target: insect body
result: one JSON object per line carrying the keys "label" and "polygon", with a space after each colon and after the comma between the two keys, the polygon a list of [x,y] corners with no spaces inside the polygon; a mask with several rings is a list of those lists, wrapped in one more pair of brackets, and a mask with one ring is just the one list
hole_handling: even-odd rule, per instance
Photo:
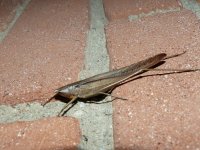
{"label": "insect body", "polygon": [[87,79],[76,82],[73,83],[62,87],[56,90],[56,93],[65,97],[66,96],[73,95],[80,98],[87,98],[95,96],[99,94],[99,92],[105,92],[115,87],[115,86],[128,78],[140,73],[144,71],[143,69],[147,69],[155,65],[165,58],[166,54],[162,53],[147,59],[123,68],[104,73],[88,78]]}
{"label": "insect body", "polygon": [[[57,95],[59,95],[71,99],[61,111],[59,114],[60,115],[63,111],[66,108],[78,98],[86,99],[92,97],[103,94],[106,95],[110,95],[105,93],[108,92],[120,84],[137,75],[149,70],[157,70],[155,69],[150,69],[154,66],[158,64],[166,59],[173,57],[176,57],[183,54],[183,53],[170,56],[166,57],[167,56],[165,53],[161,53],[154,56],[141,61],[131,65],[118,69],[104,73],[93,76],[89,78],[72,83],[57,89],[54,96],[47,101],[44,105]],[[162,69],[159,70],[178,72],[177,71],[181,72],[190,71],[196,71],[200,69],[179,70],[175,69],[176,70],[170,69],[166,70]]]}

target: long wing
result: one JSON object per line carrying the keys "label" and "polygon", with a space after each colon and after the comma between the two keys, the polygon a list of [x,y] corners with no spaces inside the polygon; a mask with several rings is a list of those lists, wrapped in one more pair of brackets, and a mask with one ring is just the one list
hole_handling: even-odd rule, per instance
{"label": "long wing", "polygon": [[151,57],[139,62],[126,67],[102,74],[92,77],[84,83],[79,85],[79,95],[77,95],[81,98],[86,98],[94,96],[99,94],[99,92],[104,92],[109,90],[113,88],[119,84],[120,83],[130,78],[131,77],[138,75],[140,73],[144,72],[144,70],[154,66],[163,60],[166,56],[166,54],[164,53],[162,53]]}

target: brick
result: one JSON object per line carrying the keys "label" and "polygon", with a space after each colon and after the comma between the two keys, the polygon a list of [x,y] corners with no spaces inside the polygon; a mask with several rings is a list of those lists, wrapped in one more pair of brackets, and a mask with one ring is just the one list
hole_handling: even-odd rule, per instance
{"label": "brick", "polygon": [[62,149],[77,149],[77,147],[80,142],[80,130],[78,121],[72,118],[68,117],[62,117],[58,118],[48,118],[35,121],[25,122],[26,121],[4,124],[0,124],[0,132],[1,138],[0,145],[0,149],[5,150],[19,150],[32,149],[36,150],[43,149],[53,149],[57,150]]}
{"label": "brick", "polygon": [[147,0],[149,1],[143,0],[104,0],[104,3],[105,13],[108,19],[111,21],[119,19],[128,19],[128,16],[131,15],[138,15],[141,13],[149,13],[150,11],[154,11],[157,9],[171,9],[180,8],[182,7],[180,2],[175,0],[170,0],[166,1],[160,0]]}
{"label": "brick", "polygon": [[[127,83],[115,89],[113,95],[120,97],[127,98],[127,101],[114,101],[114,132],[115,148],[119,149],[198,149],[200,146],[200,133],[196,131],[200,131],[200,117],[199,119],[200,113],[199,109],[200,103],[200,85],[200,77],[199,72],[195,72],[175,74],[154,75],[162,72],[148,72],[144,75],[150,75]],[[126,21],[112,22],[106,27],[106,31],[108,47],[111,60],[111,68],[117,68],[128,65],[156,54],[164,52],[170,55],[187,51],[184,55],[174,58],[165,60],[167,61],[158,68],[200,68],[199,63],[200,65],[200,39],[199,35],[200,33],[199,22],[195,15],[191,12],[184,9],[183,11],[163,14],[142,18],[139,20],[131,22]]]}
{"label": "brick", "polygon": [[83,66],[83,51],[85,46],[86,34],[88,27],[88,0],[73,0],[65,1],[61,0],[57,1],[51,0],[46,0],[42,1],[38,0],[32,0],[25,11],[18,20],[11,32],[7,36],[5,40],[0,45],[0,68],[1,72],[0,77],[0,104],[15,104],[19,103],[46,99],[52,96],[54,89],[58,88],[69,83],[77,80],[79,71]]}

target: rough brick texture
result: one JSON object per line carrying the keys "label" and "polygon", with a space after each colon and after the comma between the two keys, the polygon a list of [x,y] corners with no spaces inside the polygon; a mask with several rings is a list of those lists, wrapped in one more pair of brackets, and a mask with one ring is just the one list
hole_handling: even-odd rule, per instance
{"label": "rough brick texture", "polygon": [[30,149],[28,150],[35,149],[33,150],[49,149],[60,150],[67,149],[65,150],[77,149],[77,147],[80,142],[80,132],[79,125],[78,121],[68,117],[66,118],[62,117],[60,118],[49,118],[35,121],[27,122],[17,122],[6,124],[0,124],[0,138],[1,136],[0,145],[0,149],[3,150],[23,150]]}
{"label": "rough brick texture", "polygon": [[[149,76],[130,82],[119,87],[112,93],[117,96],[127,98],[127,101],[114,101],[114,132],[115,148],[118,149],[176,149],[194,149],[200,147],[200,132],[196,132],[200,130],[200,120],[199,116],[200,96],[200,77],[199,72],[191,72],[193,73],[171,74],[159,76]],[[199,22],[195,15],[189,11],[183,10],[184,11],[163,14],[142,18],[139,20],[131,22],[111,22],[107,27],[107,33],[108,47],[111,58],[112,68],[117,68],[122,67],[154,55],[165,51],[169,56],[170,55],[187,51],[187,53],[176,58],[169,59],[159,68],[200,68],[200,58],[200,37],[198,36],[200,33]],[[161,73],[162,74],[164,72],[148,72],[146,75]]]}
{"label": "rough brick texture", "polygon": [[154,11],[157,9],[168,9],[181,8],[182,6],[180,2],[176,0],[166,0],[168,1],[162,0],[147,0],[149,1],[143,0],[104,0],[104,5],[105,13],[108,19],[111,21],[118,19],[127,19],[129,15],[138,15],[141,13],[149,13],[150,11]]}

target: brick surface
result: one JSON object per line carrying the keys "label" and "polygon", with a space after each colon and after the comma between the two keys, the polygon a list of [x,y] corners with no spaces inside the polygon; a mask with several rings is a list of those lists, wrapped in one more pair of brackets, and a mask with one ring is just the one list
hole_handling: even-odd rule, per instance
{"label": "brick surface", "polygon": [[50,97],[53,93],[54,89],[77,80],[79,71],[83,66],[83,52],[85,45],[87,28],[88,28],[88,0],[76,0],[62,1],[46,0],[42,1],[38,0],[32,0],[28,7],[19,19],[12,30],[0,45],[0,71],[1,69],[0,78],[0,104],[13,104],[41,99]]}
{"label": "brick surface", "polygon": [[104,0],[104,5],[105,13],[108,19],[112,21],[113,20],[119,19],[123,19],[123,18],[127,19],[129,15],[137,15],[141,13],[149,13],[150,11],[154,11],[157,9],[169,9],[178,8],[182,7],[180,2],[176,0],[166,0],[168,1],[160,0],[147,0],[149,1],[143,0]]}
{"label": "brick surface", "polygon": [[50,118],[29,122],[18,122],[6,124],[0,124],[0,138],[1,136],[0,145],[0,149],[3,150],[21,150],[30,149],[28,150],[35,149],[33,150],[46,149],[62,150],[65,149],[77,149],[77,147],[80,142],[80,130],[78,121],[72,118],[66,117],[62,117],[58,118]]}
{"label": "brick surface", "polygon": [[[200,105],[200,72],[192,72],[191,73],[171,74],[159,76],[151,76],[138,79],[123,85],[114,90],[114,95],[129,99],[126,101],[119,100],[114,102],[114,132],[115,148],[120,149],[196,149],[200,147],[200,125],[200,113],[199,109]],[[111,59],[111,68],[117,68],[128,65],[143,59],[162,52],[165,52],[170,55],[187,51],[187,53],[179,57],[166,60],[166,62],[158,68],[200,68],[200,58],[200,33],[199,22],[195,15],[191,12],[183,9],[183,11],[163,14],[142,18],[139,20],[131,22],[112,22],[108,25],[106,30],[108,47]],[[163,72],[148,72],[145,75],[155,74]]]}
{"label": "brick surface", "polygon": [[24,1],[25,0],[0,0],[0,32],[2,32],[6,29],[8,25],[12,20],[16,13],[16,10],[17,6],[21,5]]}

